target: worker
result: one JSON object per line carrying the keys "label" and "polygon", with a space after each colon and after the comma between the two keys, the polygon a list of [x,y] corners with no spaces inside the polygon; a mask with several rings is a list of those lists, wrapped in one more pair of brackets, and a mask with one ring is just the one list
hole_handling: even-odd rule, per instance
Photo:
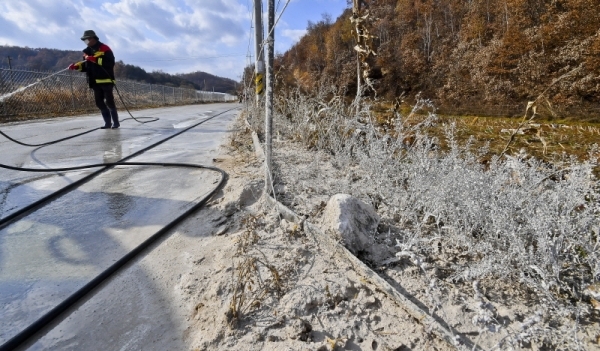
{"label": "worker", "polygon": [[104,121],[104,126],[100,129],[116,129],[120,127],[119,119],[113,93],[114,83],[115,83],[114,70],[115,58],[111,49],[106,45],[100,42],[98,37],[93,30],[86,30],[81,38],[87,46],[83,51],[83,61],[71,64],[69,70],[77,70],[82,72],[86,72],[89,86],[93,90],[96,104],[100,110]]}

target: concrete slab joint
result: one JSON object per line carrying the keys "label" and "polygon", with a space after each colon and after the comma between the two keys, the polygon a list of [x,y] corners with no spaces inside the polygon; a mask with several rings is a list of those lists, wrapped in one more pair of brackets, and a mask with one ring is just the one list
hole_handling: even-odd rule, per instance
{"label": "concrete slab joint", "polygon": [[332,236],[336,240],[340,241],[345,247],[355,255],[361,252],[368,251],[371,247],[374,241],[374,235],[380,222],[380,218],[371,206],[350,195],[344,194],[336,194],[330,198],[323,214],[322,226],[321,227],[322,231]]}

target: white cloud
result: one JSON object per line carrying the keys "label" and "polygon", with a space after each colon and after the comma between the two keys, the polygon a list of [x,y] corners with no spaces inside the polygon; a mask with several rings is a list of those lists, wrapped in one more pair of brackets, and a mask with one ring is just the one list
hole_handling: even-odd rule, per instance
{"label": "white cloud", "polygon": [[[240,75],[247,61],[246,56],[249,45],[252,0],[28,0],[0,0],[0,44],[73,50],[82,50],[84,46],[79,39],[84,30],[94,29],[101,40],[112,48],[118,60],[141,66],[148,71],[161,70],[171,73],[201,70],[214,74],[235,79]],[[326,7],[343,0],[293,0],[276,30],[276,50],[281,53],[297,41],[305,32],[304,27],[309,16],[327,11]],[[224,56],[234,53],[239,57],[226,57],[215,59],[203,59],[198,57]],[[184,57],[190,58],[186,60],[176,60]]]}
{"label": "white cloud", "polygon": [[282,35],[292,40],[294,43],[299,41],[301,37],[302,37],[306,34],[307,30],[305,29],[286,29],[282,31]]}
{"label": "white cloud", "polygon": [[[94,29],[101,40],[112,48],[118,60],[142,66],[149,71],[161,69],[167,72],[189,72],[199,69],[218,75],[234,78],[241,73],[245,62],[245,54],[250,16],[246,6],[235,0],[121,0],[101,3],[84,0],[20,0],[0,3],[0,44],[82,50],[85,46],[78,40],[86,29]],[[207,57],[222,56],[228,53],[237,53],[241,56],[212,60],[191,59],[178,61],[173,59],[185,57]]]}

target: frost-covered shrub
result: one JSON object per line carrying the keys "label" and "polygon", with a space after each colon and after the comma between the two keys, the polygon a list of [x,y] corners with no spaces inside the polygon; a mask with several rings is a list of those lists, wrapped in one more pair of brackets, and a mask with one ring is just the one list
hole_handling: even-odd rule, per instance
{"label": "frost-covered shrub", "polygon": [[[313,97],[294,92],[279,102],[276,129],[281,136],[298,141],[308,148],[326,152],[338,168],[358,168],[367,175],[359,187],[341,184],[334,187],[329,195],[342,191],[366,200],[377,201],[380,215],[394,220],[406,233],[400,239],[400,251],[428,256],[434,254],[431,242],[434,238],[444,248],[453,273],[451,280],[470,282],[485,279],[499,279],[509,282],[518,282],[527,287],[556,314],[565,316],[589,313],[591,309],[580,304],[583,289],[600,279],[600,226],[599,185],[592,172],[597,160],[581,162],[566,156],[552,165],[523,154],[492,157],[489,162],[481,162],[482,156],[489,154],[485,148],[476,150],[469,145],[459,145],[454,139],[454,126],[439,124],[434,113],[429,113],[417,124],[404,123],[407,116],[396,115],[393,129],[384,130],[375,126],[368,107],[344,106],[343,100],[328,90]],[[441,151],[439,139],[425,135],[423,127],[435,126],[444,129],[447,149]],[[428,101],[420,101],[413,112],[429,105]]]}

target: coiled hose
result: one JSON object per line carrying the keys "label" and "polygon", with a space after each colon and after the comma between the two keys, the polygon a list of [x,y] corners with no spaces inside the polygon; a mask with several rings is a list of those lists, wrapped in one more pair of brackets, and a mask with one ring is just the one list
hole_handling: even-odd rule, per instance
{"label": "coiled hose", "polygon": [[[227,173],[220,168],[196,164],[174,163],[127,162],[131,159],[185,132],[221,115],[236,109],[237,107],[225,111],[205,119],[128,156],[114,163],[89,164],[80,166],[46,169],[26,168],[0,164],[0,168],[26,172],[61,172],[95,168],[100,169],[17,211],[5,217],[0,220],[0,229],[31,213],[72,190],[89,181],[100,174],[117,166],[145,166],[178,167],[204,169],[220,173],[221,178],[216,187],[195,205],[186,211],[113,264],[27,327],[0,346],[0,351],[12,350],[22,344],[33,336],[82,298],[89,293],[102,282],[147,248],[160,237],[174,227],[192,213],[205,205],[215,193],[222,189],[228,178]],[[0,134],[19,145],[28,146],[45,146],[54,144],[86,134],[99,129],[95,128],[82,133],[40,144],[29,144],[20,142],[10,137],[0,130]],[[118,95],[129,114],[131,118],[141,123],[156,122],[159,118],[149,117],[141,118],[153,118],[153,120],[141,122],[131,114],[117,88]]]}
{"label": "coiled hose", "polygon": [[[38,147],[51,145],[87,134],[100,129],[100,126],[86,131],[63,138],[47,142],[46,143],[34,144],[25,143],[15,139],[0,130],[0,135],[1,135],[13,142],[23,146],[34,147]],[[118,86],[115,81],[114,86],[117,92],[119,98],[130,117],[124,118],[118,122],[123,122],[132,119],[141,124],[144,124],[158,121],[160,118],[147,116],[140,116],[136,117],[131,113],[120,92]],[[34,83],[22,88],[18,89],[14,92],[4,95],[0,100],[0,102],[16,93],[24,90],[40,83],[68,69],[66,68],[41,79]],[[107,74],[109,74],[104,67],[100,66]]]}

